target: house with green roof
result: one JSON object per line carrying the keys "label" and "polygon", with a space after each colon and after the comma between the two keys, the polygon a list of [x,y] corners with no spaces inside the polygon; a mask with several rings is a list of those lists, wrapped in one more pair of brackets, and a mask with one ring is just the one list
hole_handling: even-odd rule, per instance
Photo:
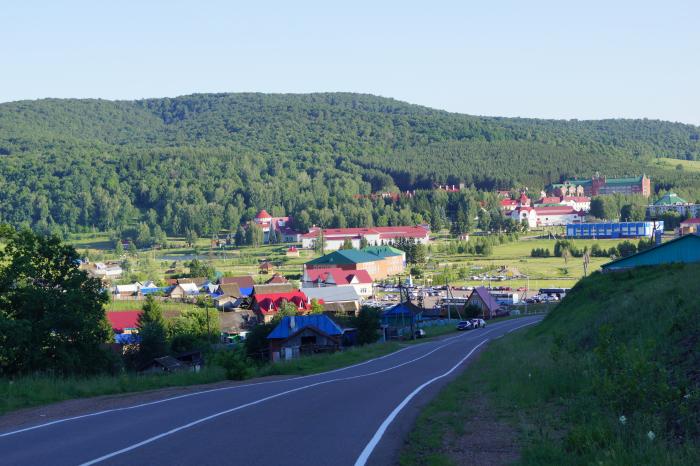
{"label": "house with green roof", "polygon": [[401,273],[405,270],[405,254],[401,251],[395,248],[388,246],[375,246],[359,250],[354,249],[338,250],[307,262],[304,266],[305,270],[314,269],[318,269],[337,268],[348,271],[353,270],[366,270],[373,280],[383,279],[390,275]]}
{"label": "house with green roof", "polygon": [[700,216],[700,204],[693,204],[680,197],[675,192],[668,192],[658,200],[654,204],[647,206],[647,213],[651,218],[660,217],[669,212],[675,212],[682,216],[686,216],[692,218]]}

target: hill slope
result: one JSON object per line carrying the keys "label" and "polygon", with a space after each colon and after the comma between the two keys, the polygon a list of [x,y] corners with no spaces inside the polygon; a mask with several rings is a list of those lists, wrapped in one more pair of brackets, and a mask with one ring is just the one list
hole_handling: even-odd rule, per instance
{"label": "hill slope", "polygon": [[[297,95],[237,94],[202,94],[171,98],[124,101],[51,99],[0,104],[0,220],[47,227],[64,224],[69,230],[93,225],[103,228],[123,227],[138,218],[153,219],[154,214],[165,229],[178,234],[189,228],[206,235],[221,226],[208,220],[212,215],[221,218],[225,228],[246,220],[247,209],[268,208],[298,216],[329,208],[331,218],[308,218],[314,223],[359,225],[377,221],[385,207],[367,206],[353,196],[379,190],[429,188],[435,183],[466,182],[484,190],[525,185],[535,189],[566,176],[590,176],[595,170],[610,175],[632,175],[649,170],[663,188],[675,187],[688,197],[700,197],[700,177],[694,173],[679,173],[649,164],[656,157],[700,159],[700,128],[691,125],[645,120],[566,121],[479,117],[445,112],[369,95],[332,93]],[[338,205],[347,206],[342,219],[332,219]],[[427,222],[432,213],[410,206]],[[398,221],[399,207],[389,219]],[[187,207],[195,202],[200,207],[195,211]]]}
{"label": "hill slope", "polygon": [[[700,322],[697,317],[700,264],[639,269],[623,273],[595,274],[580,281],[572,291],[542,323],[528,330],[492,343],[472,370],[468,371],[428,411],[432,413],[419,421],[418,427],[437,429],[439,425],[461,425],[466,414],[454,415],[438,409],[454,397],[461,399],[484,396],[502,420],[512,424],[523,434],[521,463],[529,465],[562,464],[700,464]],[[418,461],[429,451],[416,436],[418,443],[406,452],[407,464]]]}

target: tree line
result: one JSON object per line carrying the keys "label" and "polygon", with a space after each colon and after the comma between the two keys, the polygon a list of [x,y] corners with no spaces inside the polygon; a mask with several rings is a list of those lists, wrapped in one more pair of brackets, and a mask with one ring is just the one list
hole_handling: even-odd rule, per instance
{"label": "tree line", "polygon": [[[305,232],[313,224],[325,227],[375,226],[428,223],[438,228],[452,225],[455,233],[469,232],[477,222],[499,232],[515,227],[495,222],[486,191],[524,186],[535,192],[549,183],[569,176],[589,176],[596,171],[613,176],[649,173],[662,191],[673,188],[692,200],[700,198],[700,174],[649,167],[649,162],[657,155],[692,160],[700,158],[697,126],[646,120],[560,121],[476,117],[452,114],[374,96],[340,93],[299,95],[209,94],[128,102],[53,99],[0,104],[0,221],[60,236],[72,232],[96,229],[134,240],[139,247],[162,243],[165,235],[211,237],[223,229],[235,235],[263,207],[273,215],[292,215],[295,228]],[[469,188],[466,195],[433,191],[433,184],[456,184],[462,182]],[[419,190],[413,197],[403,196],[397,201],[368,197],[375,192],[395,192]],[[484,201],[492,219],[477,218]],[[244,239],[255,244],[258,236]]]}

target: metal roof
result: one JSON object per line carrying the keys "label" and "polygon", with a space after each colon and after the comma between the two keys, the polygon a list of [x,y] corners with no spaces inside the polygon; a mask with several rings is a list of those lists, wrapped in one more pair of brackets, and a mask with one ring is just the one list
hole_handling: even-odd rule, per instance
{"label": "metal roof", "polygon": [[302,290],[309,299],[313,299],[322,300],[327,303],[331,302],[352,301],[359,301],[359,296],[353,286],[327,286],[325,287],[313,287],[303,288]]}
{"label": "metal roof", "polygon": [[649,266],[674,263],[689,263],[700,262],[700,236],[693,234],[688,234],[646,250],[627,257],[621,258],[603,265],[600,267],[605,271],[610,271],[626,269],[642,266]]}
{"label": "metal roof", "polygon": [[288,316],[283,317],[280,322],[267,337],[267,339],[285,339],[306,327],[313,327],[331,336],[338,335],[342,335],[343,331],[332,319],[326,315],[322,314],[317,315],[295,316],[292,317]]}
{"label": "metal roof", "polygon": [[338,250],[308,262],[307,265],[323,265],[327,264],[340,265],[345,265],[378,261],[382,259],[376,255],[352,249],[346,250]]}

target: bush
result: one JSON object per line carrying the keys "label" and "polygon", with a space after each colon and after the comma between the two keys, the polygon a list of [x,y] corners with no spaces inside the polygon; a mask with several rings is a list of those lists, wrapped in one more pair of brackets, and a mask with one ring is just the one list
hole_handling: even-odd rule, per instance
{"label": "bush", "polygon": [[211,359],[211,364],[221,367],[225,370],[225,375],[228,380],[242,380],[251,376],[253,371],[252,366],[252,362],[247,356],[244,347],[238,347],[232,350],[225,350],[214,353]]}

